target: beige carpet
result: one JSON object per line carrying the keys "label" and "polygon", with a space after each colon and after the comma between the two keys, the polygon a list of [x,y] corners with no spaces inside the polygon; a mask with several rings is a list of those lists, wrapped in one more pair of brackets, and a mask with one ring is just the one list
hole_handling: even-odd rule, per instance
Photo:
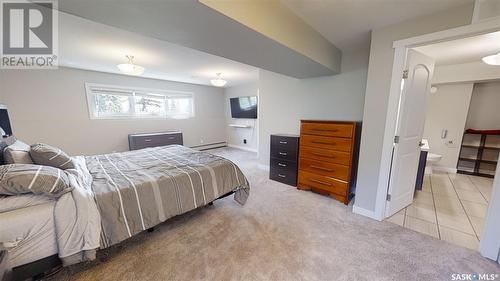
{"label": "beige carpet", "polygon": [[233,160],[243,169],[251,184],[250,198],[245,206],[240,206],[230,197],[218,201],[212,206],[205,207],[168,221],[157,227],[153,233],[143,233],[115,247],[100,251],[96,261],[65,268],[50,279],[56,280],[374,280],[451,280],[452,273],[500,273],[499,265],[483,257],[477,252],[456,246],[387,222],[378,222],[352,213],[351,208],[324,196],[304,191],[269,180],[267,172],[257,168],[256,154],[233,149],[225,148],[211,151]]}

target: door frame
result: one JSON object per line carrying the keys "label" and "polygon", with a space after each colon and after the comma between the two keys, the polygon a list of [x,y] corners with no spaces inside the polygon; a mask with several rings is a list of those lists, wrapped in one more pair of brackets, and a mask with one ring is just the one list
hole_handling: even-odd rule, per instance
{"label": "door frame", "polygon": [[[393,48],[395,49],[392,74],[390,90],[387,109],[382,151],[377,190],[374,218],[380,220],[385,219],[386,202],[392,162],[392,157],[393,143],[396,131],[396,122],[398,111],[398,105],[401,92],[400,88],[402,75],[405,69],[408,50],[412,48],[435,43],[470,37],[493,32],[500,31],[500,18],[492,19],[460,27],[395,41],[393,43]],[[489,223],[486,220],[485,224]]]}

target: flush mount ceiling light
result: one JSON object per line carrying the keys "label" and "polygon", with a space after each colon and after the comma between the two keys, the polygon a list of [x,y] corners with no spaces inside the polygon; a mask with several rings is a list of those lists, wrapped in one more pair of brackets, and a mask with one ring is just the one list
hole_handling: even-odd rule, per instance
{"label": "flush mount ceiling light", "polygon": [[482,58],[482,61],[487,64],[489,65],[493,65],[500,66],[500,53],[497,54],[488,56]]}
{"label": "flush mount ceiling light", "polygon": [[135,75],[140,75],[144,73],[145,68],[141,66],[133,64],[133,62],[134,56],[128,55],[125,57],[128,59],[128,63],[120,64],[117,65],[118,69],[122,72],[126,74]]}
{"label": "flush mount ceiling light", "polygon": [[214,86],[219,87],[223,87],[227,82],[227,81],[221,78],[221,73],[216,73],[217,78],[210,80],[211,84]]}

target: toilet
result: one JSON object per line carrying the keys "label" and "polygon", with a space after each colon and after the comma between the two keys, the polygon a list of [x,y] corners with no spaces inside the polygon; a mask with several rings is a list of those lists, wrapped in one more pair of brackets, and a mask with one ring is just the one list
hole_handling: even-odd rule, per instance
{"label": "toilet", "polygon": [[425,174],[432,174],[433,172],[433,165],[442,159],[442,155],[431,153],[429,152],[427,155],[426,161]]}

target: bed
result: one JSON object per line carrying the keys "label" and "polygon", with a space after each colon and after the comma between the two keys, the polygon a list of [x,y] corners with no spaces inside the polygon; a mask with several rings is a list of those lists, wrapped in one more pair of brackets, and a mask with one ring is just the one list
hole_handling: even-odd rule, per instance
{"label": "bed", "polygon": [[[172,217],[209,204],[215,200],[233,193],[235,201],[244,205],[249,195],[249,183],[237,165],[224,158],[178,145],[172,145],[111,154],[72,157],[76,168],[63,170],[68,176],[73,190],[55,199],[45,198],[41,195],[27,194],[0,198],[0,206],[13,206],[9,208],[0,209],[0,241],[9,246],[9,265],[23,271],[27,270],[26,266],[51,258],[56,254],[65,266],[94,259],[97,250],[119,243],[140,232],[148,230]],[[12,202],[6,205],[7,199]]]}
{"label": "bed", "polygon": [[54,211],[56,200],[47,197],[30,194],[15,196],[9,196],[0,198],[0,241],[9,242],[8,247],[12,249],[9,254],[9,265],[15,267],[33,262],[37,260],[41,257],[46,257],[54,255],[58,253],[55,231]]}

